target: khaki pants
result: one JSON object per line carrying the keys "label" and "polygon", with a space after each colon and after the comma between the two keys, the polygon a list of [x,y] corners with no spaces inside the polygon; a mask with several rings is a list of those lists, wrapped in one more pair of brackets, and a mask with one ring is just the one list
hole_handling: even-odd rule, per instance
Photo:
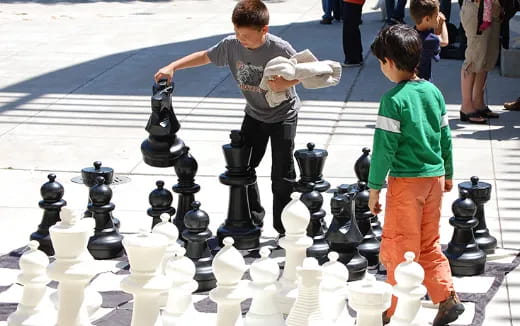
{"label": "khaki pants", "polygon": [[[453,288],[451,273],[449,262],[442,252],[439,241],[439,225],[444,184],[444,177],[398,178],[389,176],[385,215],[380,252],[380,260],[387,270],[387,282],[395,286],[394,271],[398,264],[404,261],[404,252],[411,251],[415,253],[415,259],[423,268],[425,273],[424,284],[432,301],[436,303],[443,301],[448,298]],[[393,297],[391,306],[387,312],[389,318],[394,313],[397,301],[397,297]]]}

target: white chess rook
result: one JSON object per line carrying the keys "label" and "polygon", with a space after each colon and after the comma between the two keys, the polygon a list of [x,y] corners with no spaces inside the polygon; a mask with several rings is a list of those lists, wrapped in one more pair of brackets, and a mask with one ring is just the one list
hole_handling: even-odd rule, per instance
{"label": "white chess rook", "polygon": [[354,281],[349,284],[349,304],[357,313],[356,326],[382,326],[382,313],[389,308],[391,304],[392,286],[385,282],[376,281],[375,277],[371,274],[366,273],[364,280]]}
{"label": "white chess rook", "polygon": [[85,289],[89,282],[96,273],[95,262],[93,258],[87,250],[88,239],[93,235],[93,225],[92,220],[78,219],[70,210],[62,210],[61,215],[61,222],[53,226],[49,229],[51,238],[55,251],[55,256],[56,260],[48,266],[47,273],[50,278],[58,282],[58,295],[59,299],[57,321],[56,326],[88,326],[92,325],[89,320],[87,309],[84,303],[85,295]]}
{"label": "white chess rook", "polygon": [[320,297],[322,314],[327,319],[339,325],[353,324],[353,320],[350,317],[346,308],[346,300],[348,296],[348,292],[347,283],[349,275],[348,270],[344,264],[338,262],[339,254],[333,251],[328,253],[328,257],[329,261],[323,264],[323,278],[321,284],[321,293]]}
{"label": "white chess rook", "polygon": [[273,259],[269,258],[270,250],[266,247],[260,248],[260,259],[255,260],[250,268],[250,274],[253,281],[248,284],[252,291],[253,297],[251,305],[244,322],[244,326],[284,326],[285,324],[282,313],[278,309],[275,298],[277,291],[277,280],[279,276],[279,266]]}
{"label": "white chess rook", "polygon": [[186,252],[184,248],[177,246],[173,257],[167,262],[165,267],[166,275],[172,283],[169,293],[166,307],[162,314],[163,326],[179,326],[191,324],[197,326],[197,313],[193,305],[192,298],[192,293],[197,289],[198,284],[193,278],[196,272],[195,266],[191,259],[184,256]]}
{"label": "white chess rook", "polygon": [[21,272],[18,276],[17,280],[23,287],[23,292],[22,297],[16,311],[9,315],[7,322],[7,326],[50,326],[55,324],[56,315],[49,300],[45,300],[46,298],[47,284],[49,280],[46,274],[46,269],[49,263],[49,260],[46,254],[38,250],[39,243],[34,240],[29,242],[29,251],[25,252],[20,259],[19,263]]}
{"label": "white chess rook", "polygon": [[224,247],[218,252],[214,259],[212,264],[217,283],[217,287],[209,292],[209,296],[211,300],[217,303],[217,321],[216,326],[243,326],[243,321],[241,315],[241,310],[240,303],[248,297],[247,290],[248,281],[241,281],[243,274],[247,269],[245,262],[241,254],[232,246],[234,241],[230,236],[223,239]]}
{"label": "white chess rook", "polygon": [[165,276],[158,270],[167,247],[168,243],[167,238],[161,234],[149,233],[145,231],[138,234],[126,236],[123,240],[123,245],[127,253],[128,259],[130,266],[130,275],[122,280],[120,285],[123,290],[133,295],[134,301],[131,326],[153,326],[160,325],[160,295],[168,290],[172,285]]}
{"label": "white chess rook", "polygon": [[310,218],[308,209],[303,202],[299,200],[300,193],[291,193],[292,200],[285,207],[282,212],[282,222],[286,231],[286,236],[280,239],[279,245],[286,250],[285,264],[282,276],[279,281],[280,288],[277,297],[281,313],[288,314],[296,298],[297,292],[297,281],[296,268],[302,264],[306,256],[306,249],[313,244],[313,240],[305,234]]}
{"label": "white chess rook", "polygon": [[419,326],[420,324],[415,320],[421,307],[421,299],[426,293],[426,289],[422,284],[424,277],[424,270],[418,263],[414,262],[415,256],[414,252],[406,252],[404,256],[405,260],[396,267],[395,274],[395,278],[397,283],[393,288],[393,293],[398,299],[396,309],[391,319],[390,325],[395,326]]}

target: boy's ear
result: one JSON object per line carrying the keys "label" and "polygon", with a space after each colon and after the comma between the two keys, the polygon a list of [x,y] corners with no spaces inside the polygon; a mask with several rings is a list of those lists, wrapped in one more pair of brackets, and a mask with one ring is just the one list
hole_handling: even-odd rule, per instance
{"label": "boy's ear", "polygon": [[269,27],[270,26],[266,25],[261,28],[261,32],[264,34],[268,33],[269,29]]}

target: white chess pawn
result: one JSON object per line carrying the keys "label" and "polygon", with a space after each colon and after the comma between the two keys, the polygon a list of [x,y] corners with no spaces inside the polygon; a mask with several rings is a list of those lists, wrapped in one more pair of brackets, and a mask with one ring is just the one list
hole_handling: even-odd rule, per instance
{"label": "white chess pawn", "polygon": [[217,282],[217,287],[209,292],[209,296],[211,300],[217,303],[217,321],[216,326],[243,326],[240,303],[248,297],[247,291],[248,287],[248,281],[241,281],[243,274],[247,269],[244,259],[237,249],[233,247],[234,241],[230,236],[223,239],[224,247],[220,250],[214,258],[212,265]]}
{"label": "white chess pawn", "polygon": [[88,283],[97,272],[95,262],[87,249],[88,240],[93,234],[92,219],[78,219],[71,211],[62,211],[61,217],[61,221],[53,226],[49,230],[55,253],[56,260],[47,267],[47,274],[51,279],[59,282],[58,287],[58,313],[56,326],[91,326],[85,302],[85,289]]}
{"label": "white chess pawn", "polygon": [[311,257],[309,257],[304,259],[302,266],[297,266],[297,272],[299,280],[298,285],[298,295],[294,304],[291,309],[286,321],[286,326],[319,326],[330,325],[332,324],[324,319],[321,311],[320,300],[320,285],[322,278],[322,268],[316,259]]}
{"label": "white chess pawn", "polygon": [[143,230],[141,233],[127,236],[123,239],[123,245],[127,253],[131,274],[123,279],[120,284],[122,289],[126,292],[132,294],[134,298],[131,326],[149,326],[160,325],[160,294],[166,292],[171,286],[169,280],[158,270],[167,247],[168,241],[166,237],[160,234],[149,233]]}
{"label": "white chess pawn", "polygon": [[280,288],[277,295],[277,299],[280,310],[283,314],[288,314],[297,296],[297,281],[296,268],[302,264],[306,256],[306,249],[313,244],[313,239],[307,236],[307,228],[310,218],[309,211],[303,202],[299,200],[300,193],[292,193],[291,196],[292,200],[284,208],[281,215],[282,222],[286,231],[286,236],[280,239],[279,244],[286,252],[284,271],[279,281]]}
{"label": "white chess pawn", "polygon": [[165,267],[166,275],[173,284],[169,291],[168,300],[166,307],[162,314],[163,326],[178,326],[191,324],[196,325],[197,313],[193,305],[192,298],[192,293],[197,289],[198,284],[194,279],[196,269],[192,260],[184,256],[186,252],[184,248],[177,246],[173,257],[167,262]]}
{"label": "white chess pawn", "polygon": [[273,326],[284,326],[285,322],[282,314],[279,310],[276,303],[275,297],[277,290],[277,282],[280,272],[279,266],[273,259],[269,258],[270,250],[266,247],[261,247],[260,252],[261,258],[254,261],[250,268],[250,273],[252,281],[248,284],[252,292],[252,302],[244,322],[244,326],[262,326],[266,325]]}
{"label": "white chess pawn", "polygon": [[422,284],[424,277],[424,270],[418,263],[414,262],[415,254],[412,252],[406,252],[404,256],[406,260],[397,266],[394,273],[397,284],[393,288],[393,293],[398,299],[396,309],[391,319],[390,325],[395,326],[418,326],[419,324],[415,319],[417,316],[421,306],[421,299],[426,293],[426,289]]}
{"label": "white chess pawn", "polygon": [[320,298],[321,304],[321,308],[324,318],[325,318],[339,324],[344,325],[353,321],[353,320],[349,315],[346,306],[346,301],[348,294],[347,282],[349,277],[348,270],[345,265],[338,261],[339,256],[337,252],[331,251],[328,255],[329,261],[323,264],[323,278],[321,284],[321,294]]}
{"label": "white chess pawn", "polygon": [[56,320],[56,313],[46,295],[47,288],[46,284],[50,281],[46,273],[46,269],[49,263],[47,255],[38,249],[39,243],[35,240],[28,242],[29,250],[22,255],[19,262],[21,273],[18,275],[17,282],[23,285],[23,292],[22,297],[16,311],[9,315],[7,322],[7,326],[50,326],[55,324]]}
{"label": "white chess pawn", "polygon": [[367,273],[364,279],[352,282],[349,285],[349,304],[357,313],[357,317],[356,326],[382,326],[382,313],[389,308],[391,304],[392,286],[385,282],[376,281],[374,275]]}

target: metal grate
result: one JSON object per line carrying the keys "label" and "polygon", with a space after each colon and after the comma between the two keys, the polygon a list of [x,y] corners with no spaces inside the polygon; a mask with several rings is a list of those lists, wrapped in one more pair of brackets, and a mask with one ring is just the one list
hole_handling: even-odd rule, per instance
{"label": "metal grate", "polygon": [[[109,185],[115,185],[124,184],[130,182],[131,180],[129,177],[115,174],[117,175],[114,175],[113,182]],[[73,177],[71,180],[72,182],[80,184],[84,184],[81,176],[76,176],[78,177]]]}

